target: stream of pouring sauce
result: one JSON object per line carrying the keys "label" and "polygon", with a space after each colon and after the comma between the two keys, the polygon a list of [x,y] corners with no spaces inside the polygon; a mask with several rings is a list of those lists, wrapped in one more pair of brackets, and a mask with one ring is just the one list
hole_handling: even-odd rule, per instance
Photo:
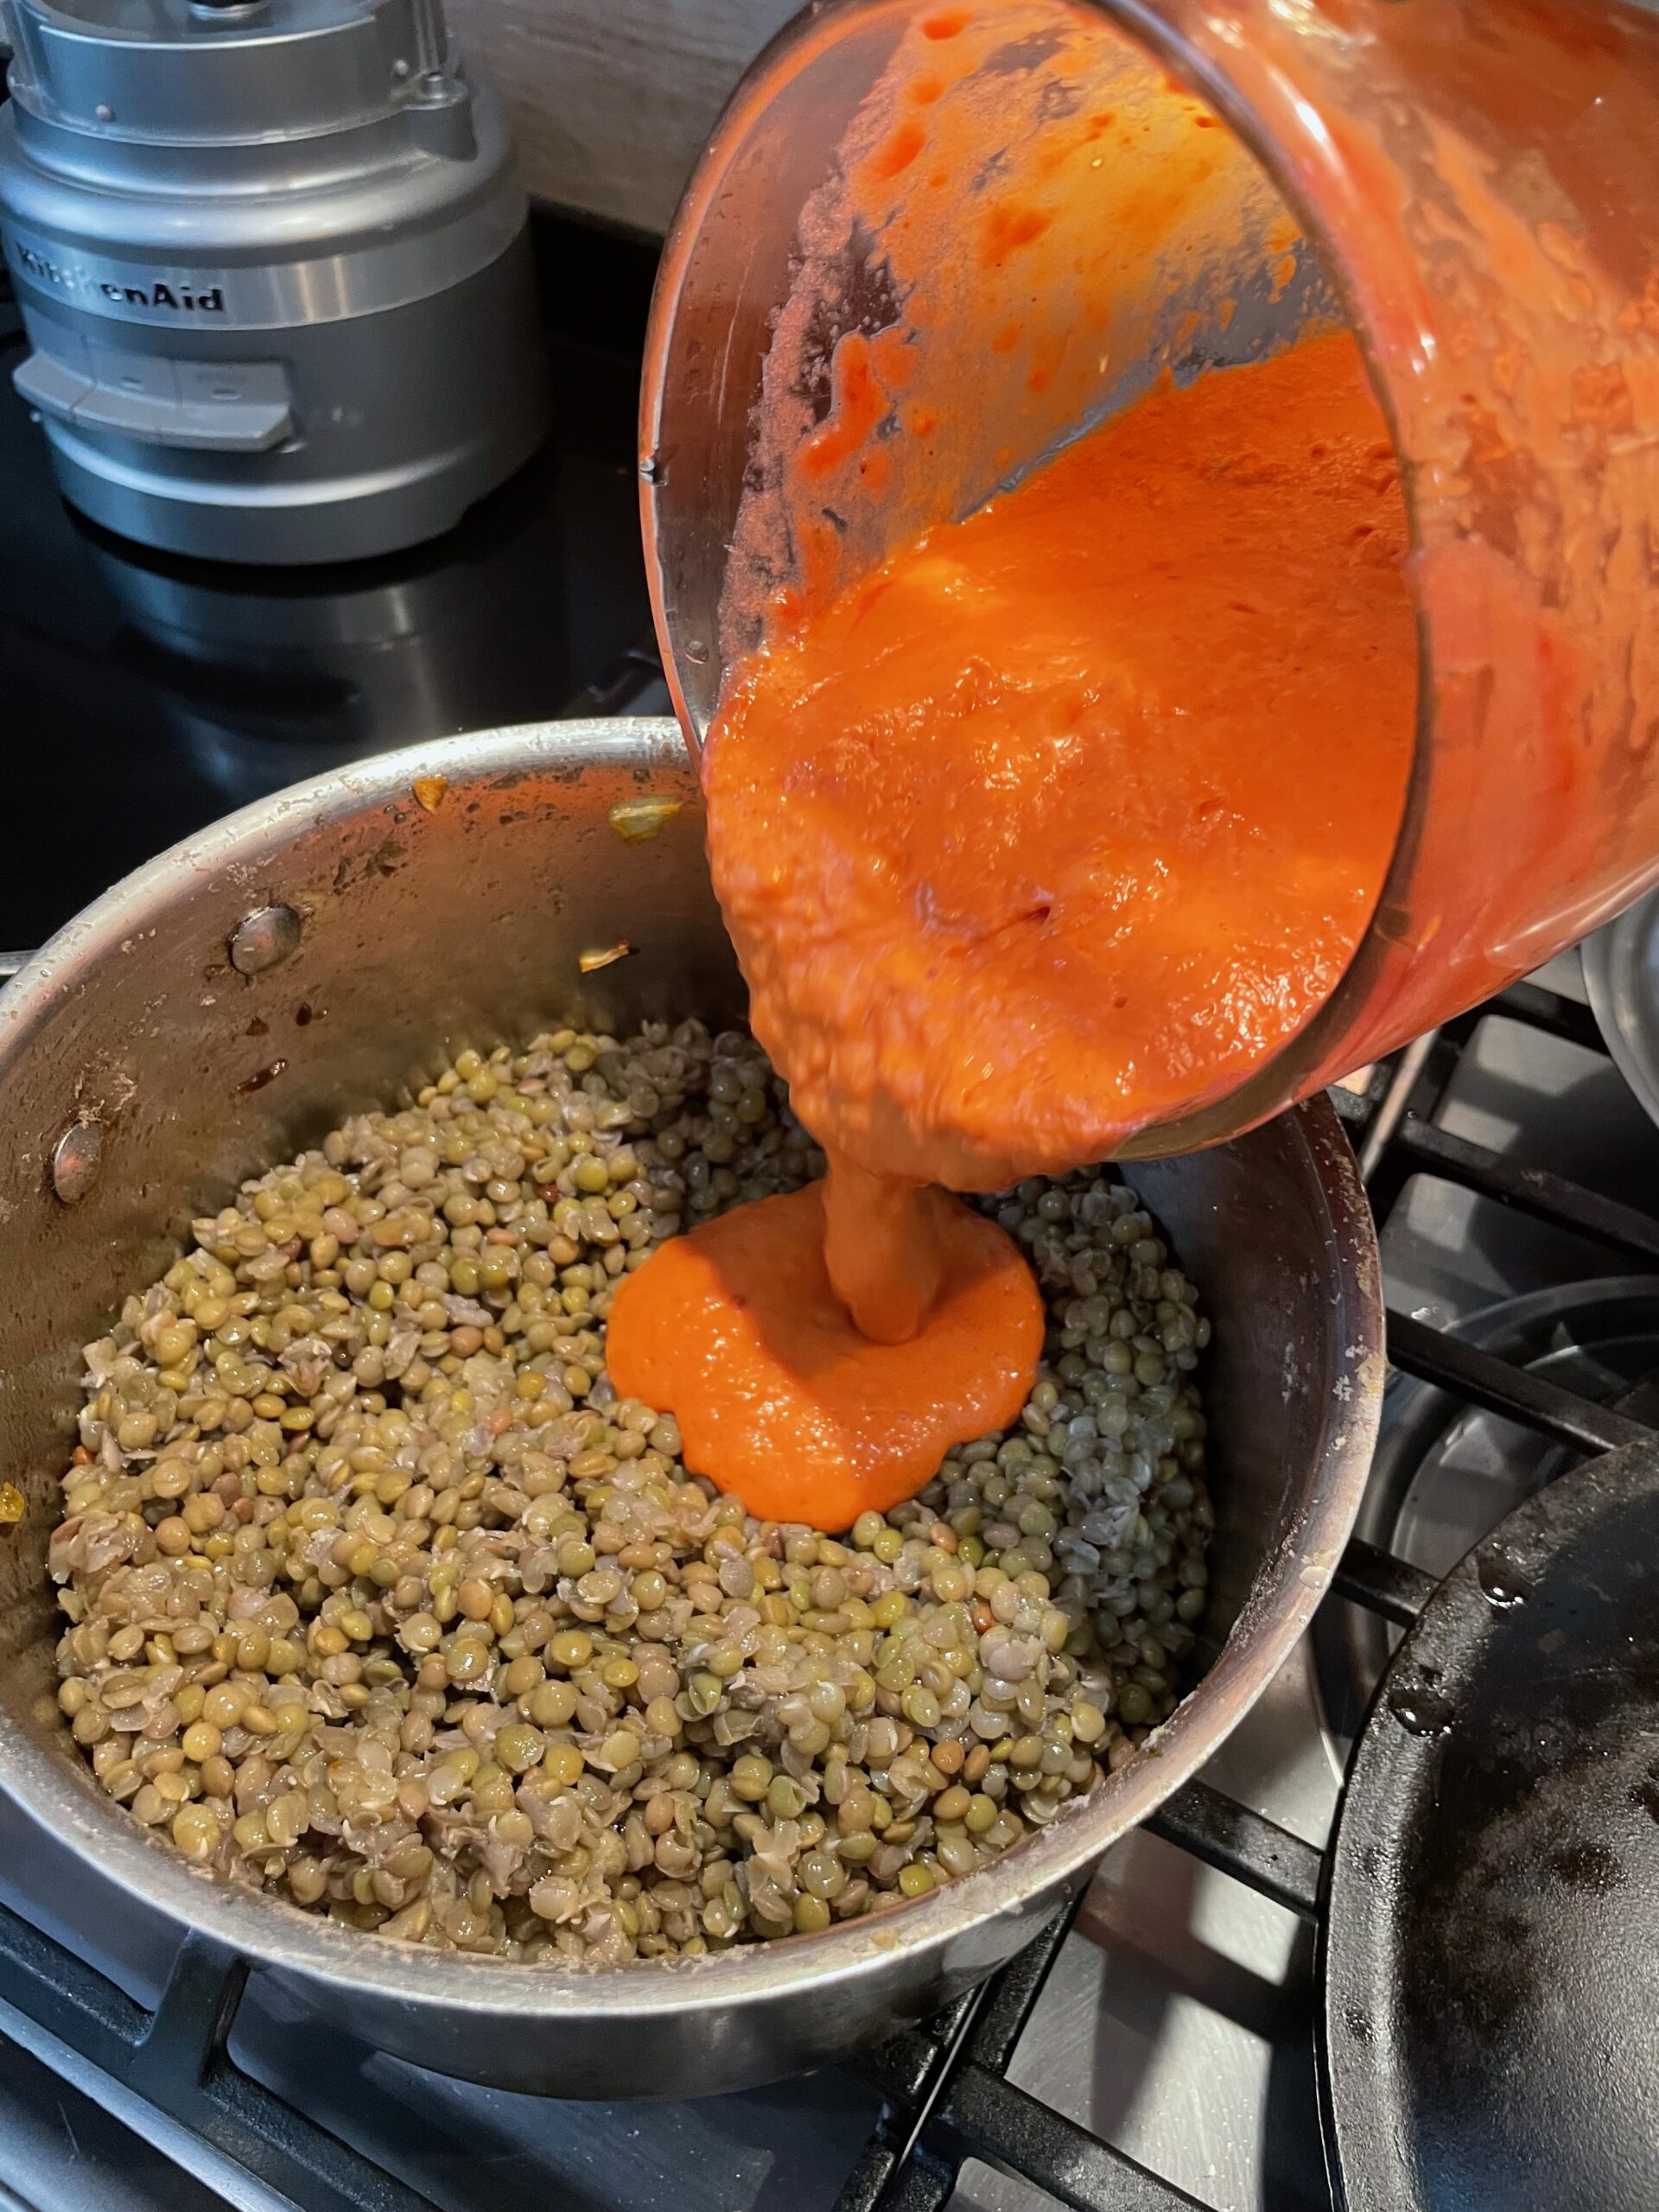
{"label": "stream of pouring sauce", "polygon": [[1110,1156],[1129,1135],[1230,1088],[1276,1052],[1325,1001],[1363,931],[1387,870],[1409,772],[1416,675],[1404,510],[1389,439],[1351,337],[1338,333],[1147,396],[961,524],[939,527],[817,610],[737,674],[709,739],[703,766],[714,882],[752,991],[752,1021],[831,1165],[827,1186],[742,1210],[669,1244],[620,1287],[608,1324],[609,1370],[619,1389],[677,1416],[690,1465],[766,1516],[837,1529],[923,1486],[945,1449],[1015,1418],[1041,1350],[1041,1301],[1016,1245],[944,1190],[982,1190]]}

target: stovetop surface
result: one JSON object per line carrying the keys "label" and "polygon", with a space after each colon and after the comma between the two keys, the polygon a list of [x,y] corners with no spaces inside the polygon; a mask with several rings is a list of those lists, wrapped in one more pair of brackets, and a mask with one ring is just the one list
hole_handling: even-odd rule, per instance
{"label": "stovetop surface", "polygon": [[[232,570],[145,555],[73,518],[52,488],[42,439],[8,384],[17,352],[0,308],[0,725],[6,737],[0,949],[33,947],[129,868],[218,814],[363,753],[431,735],[582,710],[666,709],[647,659],[649,619],[638,532],[632,416],[651,254],[550,219],[539,224],[555,426],[544,454],[444,541],[392,560],[325,571]],[[1144,1831],[1109,1853],[1016,2050],[1008,2078],[1218,2212],[1330,2212],[1315,2088],[1313,1942],[1298,1916]],[[232,2057],[445,2212],[570,2205],[583,2212],[641,2212],[671,2200],[687,2212],[830,2212],[864,2149],[880,2101],[867,2081],[836,2069],[752,2096],[646,2107],[556,2105],[467,2088],[405,2068],[287,2011],[254,1980],[238,2014]],[[1579,1286],[1633,1274],[1631,1262],[1433,1174],[1417,1173],[1393,1205],[1383,1243],[1390,1306],[1435,1325],[1469,1324],[1516,1359],[1567,1362],[1576,1388],[1618,1378],[1659,1334],[1659,1300],[1643,1281],[1585,1306]],[[0,1985],[0,2208],[22,2201],[41,2212],[271,2205],[277,2200],[139,2105],[98,2110],[109,2088],[8,2005]],[[1426,1110],[1451,1134],[1659,1213],[1659,1136],[1592,1044],[1493,1014],[1473,1027]],[[1386,1635],[1333,1596],[1311,1637],[1208,1770],[1218,1786],[1313,1845],[1324,1842],[1340,1793],[1342,1735],[1386,1651]],[[1438,1573],[1533,1475],[1522,1433],[1490,1415],[1466,1415],[1433,1445],[1432,1495],[1406,1452],[1370,1502],[1366,1534]],[[952,2201],[963,2212],[1033,2212],[1055,2200],[970,2160]],[[0,1866],[0,1900],[45,1923],[23,1867]],[[1560,1298],[1560,1321],[1491,1314],[1524,1293]],[[1582,1001],[1574,958],[1544,977],[1570,1006]],[[1389,1420],[1413,1418],[1421,1384],[1391,1386]]]}

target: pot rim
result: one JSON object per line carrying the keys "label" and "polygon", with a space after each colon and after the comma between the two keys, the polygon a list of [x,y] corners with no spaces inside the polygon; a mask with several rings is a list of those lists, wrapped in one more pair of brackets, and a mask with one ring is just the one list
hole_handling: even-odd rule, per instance
{"label": "pot rim", "polygon": [[[785,1998],[817,1982],[858,1983],[883,1972],[897,1952],[940,1954],[982,1923],[1033,1912],[1033,1930],[1058,1893],[1195,1774],[1265,1690],[1327,1591],[1364,1493],[1385,1379],[1383,1312],[1374,1227],[1354,1158],[1333,1109],[1322,1095],[1289,1113],[1326,1211],[1328,1243],[1340,1287],[1338,1399],[1300,1515],[1259,1577],[1216,1662],[1139,1758],[1002,1858],[920,1900],[819,1933],[744,1946],[719,1956],[562,1971],[470,1954],[431,1952],[348,1929],[270,1895],[219,1881],[99,1795],[89,1772],[0,1715],[0,1789],[81,1859],[179,1924],[219,1939],[256,1964],[420,2008],[480,2015],[622,2019],[718,2013],[729,2005]],[[294,832],[408,798],[416,779],[557,772],[564,757],[637,763],[645,751],[660,769],[694,778],[677,723],[665,717],[617,717],[515,725],[400,748],[285,789],[225,817],[143,865],[68,922],[0,994],[0,1058],[28,1048],[31,1033],[54,1011],[78,968],[118,957],[185,880],[226,870],[266,874]]]}

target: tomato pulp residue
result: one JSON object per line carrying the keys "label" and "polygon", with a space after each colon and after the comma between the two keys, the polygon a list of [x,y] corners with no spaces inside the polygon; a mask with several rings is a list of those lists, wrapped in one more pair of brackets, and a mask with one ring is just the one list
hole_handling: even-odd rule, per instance
{"label": "tomato pulp residue", "polygon": [[961,524],[937,529],[834,600],[743,669],[709,737],[704,768],[714,880],[752,988],[752,1022],[832,1160],[827,1268],[817,1193],[748,1209],[668,1247],[620,1290],[609,1326],[617,1387],[677,1413],[691,1465],[764,1512],[830,1526],[920,1486],[948,1445],[1013,1414],[1038,1356],[1040,1316],[1004,1294],[1025,1267],[998,1231],[925,1185],[978,1189],[1107,1157],[1136,1130],[1198,1104],[1271,1058],[1328,996],[1371,914],[1402,814],[1412,737],[1415,671],[1403,507],[1390,447],[1352,339],[1339,334],[1148,397]]}

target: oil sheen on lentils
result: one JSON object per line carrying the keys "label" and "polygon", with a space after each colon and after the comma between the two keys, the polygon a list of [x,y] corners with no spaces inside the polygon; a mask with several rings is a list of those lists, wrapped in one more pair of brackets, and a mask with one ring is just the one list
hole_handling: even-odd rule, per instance
{"label": "oil sheen on lentils", "polygon": [[401,1110],[363,1116],[196,1224],[193,1248],[86,1351],[87,1400],[49,1560],[69,1624],[60,1647],[61,1707],[105,1789],[201,1866],[403,1941],[556,1962],[609,1964],[816,1929],[930,1891],[1047,1822],[1173,1708],[1204,1602],[1211,1516],[1194,1363],[1208,1332],[1190,1285],[1130,1192],[1098,1170],[1021,1184],[982,1208],[1015,1237],[1039,1281],[1046,1325],[1035,1388],[1011,1427],[954,1448],[921,1494],[836,1536],[755,1516],[685,1471],[676,1423],[616,1393],[606,1371],[606,1319],[616,1286],[666,1239],[738,1204],[799,1189],[823,1165],[753,1040],[686,1023],[619,1040],[562,1031],[518,1053],[467,1054]]}

